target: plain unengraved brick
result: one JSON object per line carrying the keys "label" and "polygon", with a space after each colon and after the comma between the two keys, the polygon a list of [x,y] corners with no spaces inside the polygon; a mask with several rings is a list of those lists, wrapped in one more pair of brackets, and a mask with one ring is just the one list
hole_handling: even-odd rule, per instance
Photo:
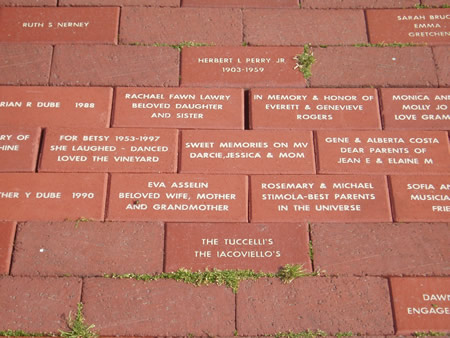
{"label": "plain unengraved brick", "polygon": [[242,15],[241,10],[237,9],[191,8],[156,8],[126,7],[122,9],[120,36],[121,43],[155,43],[176,44],[188,41],[218,45],[241,45],[242,41]]}
{"label": "plain unengraved brick", "polygon": [[367,275],[443,275],[447,274],[450,254],[450,225],[445,223],[378,223],[356,224],[339,224],[324,223],[312,225],[312,238],[314,249],[314,267],[333,275],[340,274]]}
{"label": "plain unengraved brick", "polygon": [[422,0],[421,3],[428,6],[437,6],[448,5],[448,0]]}
{"label": "plain unengraved brick", "polygon": [[87,323],[95,323],[95,331],[102,335],[145,336],[184,336],[188,333],[199,336],[206,334],[213,336],[232,336],[235,329],[235,297],[231,289],[220,286],[197,287],[172,280],[161,280],[150,282],[131,280],[124,280],[98,279],[85,279],[83,294],[84,312]]}
{"label": "plain unengraved brick", "polygon": [[428,87],[437,86],[437,77],[430,47],[410,47],[402,48],[386,47],[382,48],[370,47],[330,47],[326,48],[314,48],[314,55],[317,60],[312,67],[311,87],[341,87],[378,86],[385,87],[394,86],[417,87]]}
{"label": "plain unengraved brick", "polygon": [[439,84],[440,87],[449,86],[450,84],[450,46],[441,46],[439,47],[433,47],[433,51],[436,62],[437,68],[437,72]]}
{"label": "plain unengraved brick", "polygon": [[77,46],[71,45],[55,46],[51,76],[51,85],[75,85],[86,86],[90,85],[145,86],[178,86],[179,60],[178,51],[169,47],[116,46],[98,45],[81,45]]}
{"label": "plain unengraved brick", "polygon": [[35,45],[17,44],[2,44],[0,50],[0,84],[13,85],[43,85],[48,84],[48,82],[52,57],[52,46],[45,45],[39,46]]}
{"label": "plain unengraved brick", "polygon": [[12,275],[39,275],[48,276],[69,274],[79,276],[96,276],[111,273],[162,273],[164,236],[163,223],[129,222],[78,222],[28,222],[19,224],[12,270]]}
{"label": "plain unengraved brick", "polygon": [[0,222],[0,275],[9,273],[11,256],[13,245],[16,229],[16,222]]}
{"label": "plain unengraved brick", "polygon": [[82,279],[72,278],[35,278],[5,277],[0,279],[0,330],[21,330],[34,333],[38,332],[57,333],[61,330],[67,331],[67,321],[71,312],[72,318],[77,309],[77,304],[80,300]]}
{"label": "plain unengraved brick", "polygon": [[180,5],[180,0],[59,0],[59,6],[153,6],[160,7],[158,6],[164,7],[162,6],[179,7]]}
{"label": "plain unengraved brick", "polygon": [[38,7],[45,6],[56,6],[57,4],[57,0],[0,0],[0,7],[3,6],[40,6]]}
{"label": "plain unengraved brick", "polygon": [[413,7],[419,1],[415,0],[363,0],[365,1],[357,0],[301,0],[301,4],[302,8],[327,9],[338,8],[404,8]]}
{"label": "plain unengraved brick", "polygon": [[[364,15],[364,11],[350,10],[341,10],[337,11],[333,10],[266,10],[244,10],[244,31],[245,41],[252,45],[302,45],[307,43],[316,44],[326,44],[330,45],[363,43],[367,42],[366,29]],[[339,34],[335,34],[336,27],[340,27]]]}
{"label": "plain unengraved brick", "polygon": [[229,7],[252,8],[299,8],[299,0],[225,0],[227,1],[219,0],[183,0],[182,5],[184,7]]}
{"label": "plain unengraved brick", "polygon": [[393,321],[387,280],[379,278],[350,278],[344,277],[338,278],[306,277],[298,279],[287,285],[278,280],[264,280],[242,282],[237,297],[237,329],[240,335],[255,335],[275,334],[279,332],[299,332],[308,329],[314,330],[319,329],[329,333],[346,332],[350,331],[362,334],[393,334]]}

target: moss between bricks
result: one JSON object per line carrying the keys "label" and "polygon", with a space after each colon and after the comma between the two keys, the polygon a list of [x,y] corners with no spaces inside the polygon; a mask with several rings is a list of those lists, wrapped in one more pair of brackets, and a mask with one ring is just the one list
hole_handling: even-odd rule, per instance
{"label": "moss between bricks", "polygon": [[444,4],[440,6],[431,6],[418,3],[413,6],[417,9],[421,9],[438,8],[450,8],[450,5],[448,4]]}
{"label": "moss between bricks", "polygon": [[426,46],[426,44],[410,43],[396,43],[398,42],[392,43],[386,43],[383,42],[379,43],[374,43],[376,44],[370,43],[363,43],[355,44],[354,47],[380,47],[378,48],[385,47],[397,47],[402,48],[407,47]]}
{"label": "moss between bricks", "polygon": [[191,41],[185,41],[177,44],[159,43],[148,44],[139,42],[135,42],[129,43],[129,45],[136,46],[144,46],[163,47],[170,47],[176,49],[180,51],[185,47],[197,47],[214,46],[214,44],[203,43],[199,43]]}

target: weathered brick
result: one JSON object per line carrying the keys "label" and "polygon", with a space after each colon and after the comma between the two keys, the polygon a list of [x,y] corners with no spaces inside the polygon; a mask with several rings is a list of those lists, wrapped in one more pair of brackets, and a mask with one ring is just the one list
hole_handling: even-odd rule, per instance
{"label": "weathered brick", "polygon": [[421,3],[428,6],[439,6],[448,5],[448,1],[446,0],[422,0]]}
{"label": "weathered brick", "polygon": [[[255,10],[244,10],[244,31],[245,41],[252,45],[267,45],[271,46],[278,45],[301,45],[309,43],[314,44],[327,44],[332,45],[343,44],[343,45],[367,42],[365,19],[363,11],[351,10],[295,10]],[[335,34],[336,27],[340,27],[340,34]]]}
{"label": "weathered brick", "polygon": [[71,313],[72,318],[77,309],[77,303],[80,301],[82,280],[75,278],[38,278],[16,277],[5,277],[0,279],[0,330],[20,330],[33,333],[42,332],[59,334],[61,330],[67,331],[67,322]]}
{"label": "weathered brick", "polygon": [[130,222],[125,223],[115,222],[76,222],[29,222],[19,224],[15,245],[14,261],[12,267],[12,275],[35,275],[48,276],[68,274],[78,276],[97,276],[112,273],[124,274],[129,273],[162,273],[163,257],[164,232],[162,223]]}
{"label": "weathered brick", "polygon": [[95,85],[106,86],[110,85],[119,86],[178,86],[178,52],[172,48],[168,47],[119,46],[97,45],[59,45],[55,47],[50,82],[54,85]]}
{"label": "weathered brick", "polygon": [[149,6],[164,7],[162,6],[179,7],[180,5],[180,0],[59,0],[58,6]]}
{"label": "weathered brick", "polygon": [[12,252],[14,239],[16,231],[16,222],[0,222],[0,275],[9,273],[10,269],[11,256]]}
{"label": "weathered brick", "polygon": [[331,86],[336,87],[381,86],[381,87],[398,86],[412,87],[416,86],[427,87],[437,86],[437,76],[430,47],[409,47],[405,48],[387,47],[382,48],[370,47],[329,47],[327,48],[314,48],[314,55],[317,60],[312,67],[311,85],[319,87]]}
{"label": "weathered brick", "polygon": [[339,224],[324,223],[311,225],[312,240],[314,249],[314,267],[333,275],[445,275],[447,271],[450,243],[450,225],[445,223],[378,223],[356,224]]}
{"label": "weathered brick", "polygon": [[440,88],[441,87],[448,87],[450,84],[450,46],[440,46],[438,47],[434,47],[433,50],[434,56],[436,61],[437,73]]}
{"label": "weathered brick", "polygon": [[231,290],[221,286],[198,287],[171,280],[161,280],[150,282],[131,280],[116,280],[100,278],[85,279],[83,291],[83,299],[86,322],[95,323],[95,330],[102,335],[145,336],[184,336],[188,333],[199,336],[205,334],[216,336],[232,336],[235,329],[235,297]]}
{"label": "weathered brick", "polygon": [[335,9],[346,8],[402,8],[413,7],[417,4],[417,0],[363,0],[365,1],[357,0],[301,0],[301,4],[302,8],[325,9],[330,9],[337,8]]}
{"label": "weathered brick", "polygon": [[184,7],[229,7],[252,8],[299,8],[299,0],[225,0],[227,1],[219,0],[183,0],[182,5]]}
{"label": "weathered brick", "polygon": [[58,1],[59,0],[0,0],[0,6],[35,6],[39,7],[46,6],[56,6]]}
{"label": "weathered brick", "polygon": [[280,332],[300,332],[308,329],[315,330],[319,329],[331,334],[352,331],[365,335],[378,334],[393,334],[393,321],[387,280],[379,278],[365,277],[361,278],[355,277],[351,278],[345,277],[335,278],[315,277],[295,279],[291,284],[286,285],[277,280],[242,281],[237,298],[237,329],[240,335],[251,335],[276,334]]}
{"label": "weathered brick", "polygon": [[2,44],[0,50],[0,84],[11,85],[44,85],[48,84],[51,64],[53,47],[45,45],[9,44]]}
{"label": "weathered brick", "polygon": [[189,8],[172,8],[124,7],[121,14],[120,37],[121,43],[151,43],[176,44],[184,42],[204,43],[216,45],[241,45],[242,41],[242,14],[239,9]]}

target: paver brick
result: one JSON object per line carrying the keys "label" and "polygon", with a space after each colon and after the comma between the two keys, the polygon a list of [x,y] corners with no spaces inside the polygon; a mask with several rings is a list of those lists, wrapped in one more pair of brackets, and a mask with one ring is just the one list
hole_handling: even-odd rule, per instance
{"label": "paver brick", "polygon": [[291,284],[286,285],[277,280],[242,281],[237,298],[237,329],[240,335],[249,335],[276,334],[280,332],[300,332],[308,329],[315,330],[319,329],[331,334],[350,331],[364,335],[389,334],[393,333],[393,321],[387,280],[381,278],[365,277],[342,277],[336,278],[314,277],[295,279]]}
{"label": "paver brick", "polygon": [[58,5],[61,6],[154,6],[158,7],[161,6],[180,7],[180,0],[59,0]]}
{"label": "paver brick", "polygon": [[367,0],[363,1],[357,0],[301,0],[301,4],[302,8],[323,9],[329,9],[352,8],[404,8],[413,7],[417,4],[417,0]]}
{"label": "paver brick", "polygon": [[382,108],[382,113],[385,129],[415,129],[450,130],[450,111],[449,107],[450,101],[450,97],[446,88],[381,88]]}
{"label": "paver brick", "polygon": [[221,0],[183,0],[182,5],[184,7],[229,7],[252,8],[299,8],[299,0],[229,0],[225,1]]}
{"label": "paver brick", "polygon": [[311,271],[311,264],[309,256],[309,243],[308,228],[307,224],[288,223],[250,224],[246,223],[168,223],[166,237],[166,254],[165,271],[175,271],[182,267],[194,271],[215,268],[223,270],[228,269],[251,269],[255,271],[262,271],[277,272],[279,268],[288,264],[302,264],[305,271]]}
{"label": "paver brick", "polygon": [[122,223],[118,222],[29,222],[19,224],[15,245],[14,261],[12,267],[11,275],[22,275],[59,276],[67,274],[74,276],[99,276],[112,273],[122,274],[129,273],[161,273],[163,264],[164,228],[163,223],[131,222]]}
{"label": "paver brick", "polygon": [[16,230],[16,222],[0,222],[0,275],[5,274],[9,274],[10,268],[11,256],[13,248],[14,241]]}
{"label": "paver brick", "polygon": [[368,86],[391,87],[432,87],[438,84],[434,62],[430,47],[408,47],[404,48],[390,47],[330,47],[326,48],[314,48],[313,50],[316,61],[312,66],[311,87],[351,87]]}
{"label": "paver brick", "polygon": [[0,8],[0,42],[41,43],[55,44],[58,43],[108,43],[112,44],[117,43],[117,38],[119,19],[119,8],[110,7],[94,8],[87,7],[81,8],[61,8],[57,7],[39,8],[30,7],[28,8]]}
{"label": "paver brick", "polygon": [[450,326],[447,318],[450,313],[450,295],[450,278],[431,277],[405,278],[394,277],[390,279],[394,313],[395,313],[396,331],[397,334],[411,334],[417,332],[450,332]]}
{"label": "paver brick", "polygon": [[0,53],[0,84],[7,85],[44,85],[48,84],[49,77],[52,58],[53,47],[49,45],[10,44],[1,44]]}
{"label": "paver brick", "polygon": [[105,174],[65,174],[5,173],[0,175],[0,198],[2,202],[0,206],[0,219],[9,221],[46,220],[59,220],[84,218],[98,220],[103,219],[105,206],[107,177]]}
{"label": "paver brick", "polygon": [[183,336],[189,333],[199,336],[206,332],[211,335],[232,336],[235,329],[235,297],[231,290],[222,286],[197,287],[172,280],[159,280],[152,282],[147,282],[132,280],[115,280],[100,278],[90,278],[85,280],[83,292],[83,299],[86,322],[95,323],[95,330],[102,335],[116,335],[131,336],[135,335],[148,336]]}
{"label": "paver brick", "polygon": [[0,172],[35,172],[40,142],[41,128],[6,127],[0,127]]}
{"label": "paver brick", "polygon": [[250,90],[250,123],[251,129],[302,129],[307,130],[336,129],[342,128],[349,129],[381,129],[377,90],[369,88],[315,88],[295,89],[287,88],[279,89],[275,88],[265,89],[260,88]]}
{"label": "paver brick", "polygon": [[448,223],[390,223],[356,224],[339,224],[324,223],[311,225],[311,234],[314,250],[314,268],[332,275],[372,275],[383,276],[406,275],[444,275],[448,274],[450,251],[450,229]]}
{"label": "paver brick", "polygon": [[131,85],[138,86],[178,86],[178,52],[171,47],[121,46],[95,45],[59,45],[55,47],[50,83],[54,85],[72,85],[127,86]]}
{"label": "paver brick", "polygon": [[113,120],[113,127],[141,127],[166,128],[211,129],[244,129],[244,91],[240,89],[223,88],[219,89],[211,88],[116,88],[115,109]]}
{"label": "paver brick", "polygon": [[0,6],[34,6],[38,7],[47,6],[56,6],[58,1],[59,0],[0,0]]}
{"label": "paver brick", "polygon": [[438,47],[433,47],[433,53],[436,61],[437,73],[440,88],[441,87],[446,87],[450,86],[450,47],[446,46],[440,46]]}
{"label": "paver brick", "polygon": [[113,92],[112,88],[88,87],[54,87],[18,86],[4,86],[0,88],[0,125],[9,126],[48,127],[91,127],[89,128],[109,127]]}
{"label": "paver brick", "polygon": [[[366,28],[364,15],[364,11],[350,10],[294,10],[289,9],[283,10],[244,10],[244,31],[245,41],[252,45],[268,45],[272,46],[277,45],[301,45],[309,43],[316,45],[321,44],[332,45],[343,44],[343,45],[367,42]],[[336,27],[339,27],[340,34],[335,34]]]}
{"label": "paver brick", "polygon": [[180,148],[181,154],[179,171],[185,173],[230,173],[241,174],[245,173],[258,174],[275,174],[279,173],[292,174],[315,174],[315,161],[313,136],[311,132],[285,131],[281,134],[278,130],[228,131],[209,130],[205,131],[187,131],[182,131]]}
{"label": "paver brick", "polygon": [[0,281],[0,316],[0,330],[4,331],[9,330],[20,330],[33,333],[42,332],[59,334],[61,330],[67,331],[67,321],[70,315],[76,313],[77,307],[77,303],[80,301],[82,280],[77,278],[39,278],[17,277],[2,277]]}
{"label": "paver brick", "polygon": [[[174,8],[124,7],[121,14],[120,37],[121,43],[151,43],[176,44],[184,42],[204,43],[216,45],[241,45],[242,41],[242,14],[239,9],[189,8]],[[148,20],[149,16],[153,20]]]}
{"label": "paver brick", "polygon": [[182,51],[181,74],[181,86],[227,87],[306,87],[305,77],[297,70],[293,70],[296,64],[294,60],[295,55],[301,53],[303,49],[296,47],[199,47],[195,48],[186,48]]}
{"label": "paver brick", "polygon": [[393,212],[394,220],[398,222],[428,222],[432,221],[439,222],[448,222],[450,210],[450,175],[418,176],[405,176],[395,175],[390,177],[390,185],[393,204]]}

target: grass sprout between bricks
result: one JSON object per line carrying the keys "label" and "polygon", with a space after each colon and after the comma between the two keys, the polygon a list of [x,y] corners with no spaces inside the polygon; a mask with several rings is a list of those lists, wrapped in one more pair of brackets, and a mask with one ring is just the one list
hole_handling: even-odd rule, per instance
{"label": "grass sprout between bricks", "polygon": [[311,68],[313,64],[316,60],[313,54],[313,52],[310,44],[306,44],[305,46],[304,44],[304,49],[302,54],[297,54],[294,58],[295,61],[296,59],[296,66],[293,68],[298,70],[303,73],[305,79],[309,79],[312,75],[311,70]]}

